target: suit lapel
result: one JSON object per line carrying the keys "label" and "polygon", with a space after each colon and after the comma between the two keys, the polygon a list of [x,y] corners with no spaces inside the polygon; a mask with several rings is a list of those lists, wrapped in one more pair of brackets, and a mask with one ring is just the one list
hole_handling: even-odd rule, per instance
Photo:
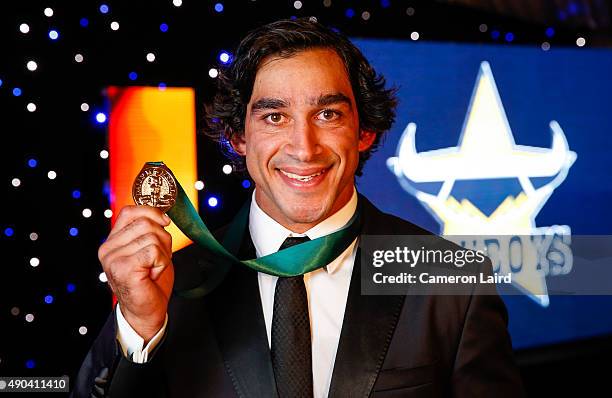
{"label": "suit lapel", "polygon": [[[353,269],[339,344],[336,357],[330,388],[329,397],[368,397],[371,392],[383,363],[404,302],[405,296],[367,296],[361,294],[361,249],[358,249]],[[363,218],[362,234],[376,234],[380,226],[375,225],[378,211],[364,197],[360,196]]]}
{"label": "suit lapel", "polygon": [[[220,351],[227,371],[231,379],[238,396],[245,397],[274,397],[278,395],[276,390],[258,284],[257,272],[241,266],[233,266],[222,285],[211,295],[212,304],[211,309],[213,326],[215,330]],[[241,253],[240,258],[251,258],[255,256],[251,241],[247,234]]]}
{"label": "suit lapel", "polygon": [[384,360],[399,317],[405,296],[367,296],[361,294],[360,250],[358,249],[350,285],[344,319],[330,387],[329,397],[365,397],[369,396]]}

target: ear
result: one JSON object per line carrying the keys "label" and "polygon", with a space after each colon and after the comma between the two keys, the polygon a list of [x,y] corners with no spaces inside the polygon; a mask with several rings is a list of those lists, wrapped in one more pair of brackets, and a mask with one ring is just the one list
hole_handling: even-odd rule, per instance
{"label": "ear", "polygon": [[373,132],[364,130],[361,130],[360,133],[358,147],[359,152],[363,152],[367,150],[371,147],[375,140],[377,134]]}
{"label": "ear", "polygon": [[230,138],[230,143],[235,152],[237,153],[241,156],[246,156],[246,142],[244,134],[234,133]]}

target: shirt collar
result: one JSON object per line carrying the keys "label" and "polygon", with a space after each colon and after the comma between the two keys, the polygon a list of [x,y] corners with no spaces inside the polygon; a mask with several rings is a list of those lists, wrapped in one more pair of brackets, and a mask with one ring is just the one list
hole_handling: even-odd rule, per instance
{"label": "shirt collar", "polygon": [[[307,236],[311,239],[315,239],[325,235],[330,234],[339,230],[346,225],[356,211],[358,198],[356,190],[353,186],[353,193],[351,198],[340,210],[302,234],[294,233],[280,224],[261,209],[258,205],[255,198],[255,192],[253,192],[250,208],[249,217],[249,231],[256,250],[257,257],[261,257],[267,255],[277,252],[280,247],[287,237]],[[326,269],[328,273],[333,273],[341,262],[332,262]]]}

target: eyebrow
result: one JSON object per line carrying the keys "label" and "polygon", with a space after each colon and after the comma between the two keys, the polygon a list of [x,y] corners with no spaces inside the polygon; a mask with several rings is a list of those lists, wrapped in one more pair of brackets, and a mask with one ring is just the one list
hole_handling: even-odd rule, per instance
{"label": "eyebrow", "polygon": [[282,99],[276,98],[265,97],[257,100],[251,107],[251,111],[254,112],[267,109],[278,109],[285,108],[289,106],[288,102]]}
{"label": "eyebrow", "polygon": [[338,93],[333,93],[319,96],[315,101],[311,101],[311,104],[319,106],[327,106],[340,103],[344,103],[348,105],[352,110],[352,105],[351,101],[348,96],[340,92],[336,92]]}
{"label": "eyebrow", "polygon": [[[321,107],[341,103],[346,103],[352,110],[352,104],[350,98],[342,93],[338,92],[319,96],[319,97],[308,102],[312,105]],[[264,97],[254,102],[251,108],[251,112],[256,112],[268,109],[280,109],[290,107],[290,102],[280,98]]]}

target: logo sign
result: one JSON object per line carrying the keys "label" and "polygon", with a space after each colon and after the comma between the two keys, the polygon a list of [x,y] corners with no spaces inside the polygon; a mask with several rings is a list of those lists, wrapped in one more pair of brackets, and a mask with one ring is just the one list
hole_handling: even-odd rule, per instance
{"label": "logo sign", "polygon": [[[462,242],[464,246],[475,249],[484,248],[493,261],[494,271],[500,273],[513,272],[513,284],[540,305],[546,307],[549,301],[545,278],[549,275],[568,274],[572,266],[570,226],[536,227],[535,217],[558,186],[564,181],[577,157],[576,153],[571,151],[561,126],[553,119],[549,124],[552,141],[550,148],[527,146],[516,144],[489,63],[484,61],[481,65],[463,127],[457,146],[420,152],[416,150],[416,124],[411,122],[407,125],[398,144],[397,156],[387,158],[387,165],[403,189],[417,198],[439,223],[444,235],[475,235],[481,237],[475,242]],[[491,189],[506,189],[507,194],[500,199],[487,194]],[[462,187],[467,184],[477,198],[462,195]],[[520,261],[512,260],[518,249]]]}

